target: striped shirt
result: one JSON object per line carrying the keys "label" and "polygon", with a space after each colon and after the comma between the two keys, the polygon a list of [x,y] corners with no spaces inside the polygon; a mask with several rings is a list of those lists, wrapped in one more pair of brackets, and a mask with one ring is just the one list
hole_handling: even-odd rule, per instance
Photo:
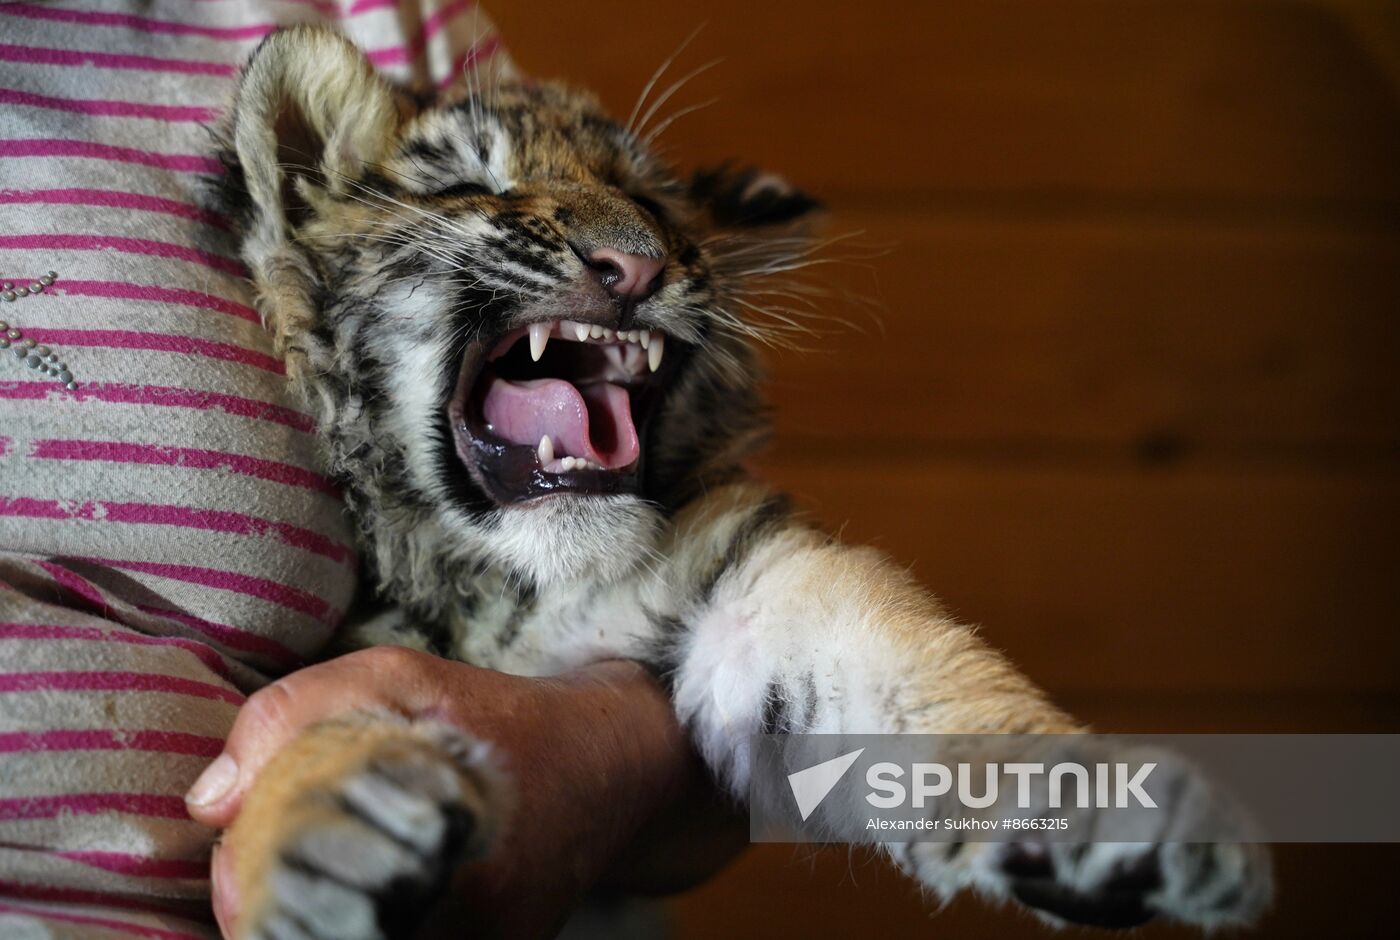
{"label": "striped shirt", "polygon": [[0,349],[0,937],[211,937],[207,872],[212,833],[187,818],[181,795],[220,747],[240,703],[257,686],[314,656],[341,618],[355,589],[356,560],[337,490],[319,468],[312,419],[282,382],[283,368],[259,322],[226,220],[204,204],[205,177],[220,172],[205,128],[227,101],[239,65],[259,39],[281,24],[337,20],[383,70],[400,79],[442,83],[492,47],[473,42],[490,28],[468,0],[66,0],[0,4],[0,279],[26,285],[52,269],[58,280],[39,294],[0,304],[0,320],[63,358],[79,386],[73,391]]}

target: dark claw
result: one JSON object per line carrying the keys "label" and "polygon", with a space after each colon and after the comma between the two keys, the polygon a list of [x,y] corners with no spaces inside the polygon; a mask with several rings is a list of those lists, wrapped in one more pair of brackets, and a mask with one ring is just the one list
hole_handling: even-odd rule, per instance
{"label": "dark claw", "polygon": [[1009,843],[1003,851],[1001,866],[1002,870],[1014,879],[1028,879],[1053,878],[1054,867],[1047,847],[1040,843]]}
{"label": "dark claw", "polygon": [[1107,890],[1118,892],[1134,892],[1144,895],[1162,888],[1163,882],[1159,853],[1154,850],[1141,855],[1115,870],[1106,886]]}
{"label": "dark claw", "polygon": [[1073,923],[1111,929],[1125,929],[1140,926],[1153,918],[1156,913],[1145,904],[1147,895],[1162,885],[1158,854],[1149,852],[1116,871],[1097,891],[1082,893],[1056,883],[1050,854],[1045,846],[1033,843],[1018,843],[1008,846],[1001,867],[1010,876],[1012,892],[1020,902]]}
{"label": "dark claw", "polygon": [[1154,912],[1145,905],[1140,894],[1115,897],[1102,893],[1088,895],[1075,892],[1048,879],[1012,882],[1014,897],[1028,906],[1048,912],[1067,921],[1083,925],[1114,929],[1126,929],[1140,926],[1153,918]]}

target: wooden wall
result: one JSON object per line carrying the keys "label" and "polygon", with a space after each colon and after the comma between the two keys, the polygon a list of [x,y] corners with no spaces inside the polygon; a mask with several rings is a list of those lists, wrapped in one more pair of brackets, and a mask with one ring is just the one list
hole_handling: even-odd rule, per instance
{"label": "wooden wall", "polygon": [[[696,25],[708,22],[671,74],[725,57],[675,97],[677,107],[720,97],[665,132],[667,151],[684,166],[737,157],[779,172],[829,202],[831,233],[859,232],[842,251],[860,262],[820,269],[824,283],[863,302],[832,301],[830,312],[857,322],[820,339],[817,351],[773,361],[779,437],[763,468],[850,540],[882,545],[1068,704],[1102,727],[1123,730],[1400,730],[1400,381],[1400,4],[1357,0],[948,0],[890,3],[593,0],[569,5],[498,4],[491,12],[526,70],[589,84],[624,118],[650,73]],[[962,902],[933,920],[897,879],[858,858],[768,846],[673,906],[682,936],[830,936],[1045,935],[1026,918]],[[1400,909],[1390,884],[1400,852],[1297,847],[1281,851],[1282,905],[1258,936],[1391,935]]]}

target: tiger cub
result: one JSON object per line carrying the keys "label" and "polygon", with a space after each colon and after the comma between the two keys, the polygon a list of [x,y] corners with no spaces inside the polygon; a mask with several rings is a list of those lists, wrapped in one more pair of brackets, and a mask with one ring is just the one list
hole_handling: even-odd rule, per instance
{"label": "tiger cub", "polygon": [[[1082,728],[878,552],[841,545],[795,518],[787,500],[740,469],[766,432],[754,345],[765,327],[747,314],[767,277],[791,267],[809,246],[808,225],[817,203],[773,176],[727,168],[683,178],[651,151],[644,136],[607,116],[587,92],[500,75],[487,89],[455,87],[430,100],[390,85],[351,43],[327,29],[298,27],[272,34],[247,63],[223,131],[230,207],[240,220],[241,251],[291,380],[316,410],[329,467],[342,483],[376,586],[394,609],[358,628],[360,644],[403,644],[505,672],[542,676],[610,657],[637,659],[667,677],[675,709],[718,781],[737,795],[747,790],[749,736],[762,732],[1076,732]],[[272,940],[288,925],[329,940],[339,931],[302,892],[272,891],[279,870],[354,893],[373,917],[355,936],[398,934],[382,910],[390,890],[429,893],[466,847],[435,835],[361,870],[378,872],[348,885],[331,876],[346,853],[385,854],[395,806],[428,807],[448,824],[418,828],[419,834],[492,828],[491,778],[460,732],[367,714],[306,732],[263,779],[230,836],[244,854],[242,936]],[[1204,926],[1250,921],[1269,899],[1267,857],[1256,846],[1125,843],[1100,830],[1099,841],[1036,852],[1008,844],[885,843],[897,866],[941,896],[969,887],[993,898],[1020,898],[1054,918],[1130,924],[1157,913]],[[317,838],[350,811],[349,792],[390,792],[356,838]],[[1182,796],[1177,831],[1210,806]]]}

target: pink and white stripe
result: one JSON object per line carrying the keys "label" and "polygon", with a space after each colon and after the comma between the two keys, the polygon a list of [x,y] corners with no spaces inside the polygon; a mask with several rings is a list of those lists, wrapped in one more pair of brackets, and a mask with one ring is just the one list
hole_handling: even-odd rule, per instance
{"label": "pink and white stripe", "polygon": [[218,117],[217,109],[211,107],[158,104],[134,101],[95,99],[76,99],[38,94],[20,89],[0,87],[0,104],[19,107],[42,108],[92,116],[127,117],[173,122],[206,123]]}
{"label": "pink and white stripe", "polygon": [[191,409],[198,411],[214,412],[278,424],[309,435],[314,429],[314,423],[309,416],[282,405],[218,392],[187,388],[95,382],[81,385],[71,392],[50,382],[28,381],[0,381],[0,400],[52,402],[57,399],[78,402],[98,401],[105,403]]}
{"label": "pink and white stripe", "polygon": [[[351,548],[304,527],[232,511],[136,502],[88,501],[78,504],[58,499],[12,498],[0,496],[0,516],[58,521],[78,521],[135,525],[155,525],[247,536],[272,538],[343,565],[354,567],[356,556]],[[0,639],[4,638],[3,627],[0,627]]]}
{"label": "pink and white stripe", "polygon": [[65,188],[48,190],[16,190],[0,189],[0,204],[72,205],[129,209],[163,214],[186,219],[221,228],[228,228],[228,222],[222,215],[189,203],[140,193],[97,189]]}
{"label": "pink and white stripe", "polygon": [[124,793],[73,793],[51,796],[0,798],[0,821],[54,818],[63,814],[88,815],[111,813],[180,820],[188,820],[188,813],[181,798],[166,794]]}
{"label": "pink and white stripe", "polygon": [[238,594],[266,601],[307,616],[333,627],[337,623],[342,612],[324,598],[274,579],[258,577],[226,569],[164,562],[92,557],[80,557],[75,560],[107,569],[132,572]]}
{"label": "pink and white stripe", "polygon": [[168,308],[172,305],[179,305],[226,314],[256,324],[260,323],[260,318],[255,309],[247,304],[195,290],[117,281],[97,281],[65,278],[50,289],[53,294],[146,302]]}
{"label": "pink and white stripe", "polygon": [[226,658],[206,644],[177,637],[155,636],[122,630],[68,625],[9,623],[0,623],[0,640],[43,640],[78,641],[102,643],[120,643],[143,646],[167,647],[188,653],[214,673],[231,682],[233,675]]}
{"label": "pink and white stripe", "polygon": [[110,931],[147,940],[211,940],[215,935],[207,930],[185,929],[174,929],[122,918],[112,913],[77,913],[88,909],[84,906],[42,906],[31,904],[17,904],[0,900],[0,926],[7,919],[12,923],[41,923],[48,921],[68,928],[62,933],[46,933],[40,935],[73,937],[82,936],[72,928],[94,928],[99,931]]}
{"label": "pink and white stripe", "polygon": [[76,330],[35,328],[27,331],[25,335],[39,343],[54,346],[138,350],[197,356],[240,364],[263,370],[276,375],[283,375],[286,369],[282,360],[257,350],[234,344],[169,333],[123,330]]}
{"label": "pink and white stripe", "polygon": [[[47,594],[54,594],[70,609],[85,612],[140,631],[149,631],[163,637],[173,635],[197,637],[222,649],[244,664],[260,665],[264,662],[272,664],[281,672],[305,663],[305,655],[272,637],[168,607],[146,602],[130,602],[112,595],[82,575],[57,561],[41,560],[29,563],[32,569],[28,574],[43,576]],[[264,680],[254,671],[250,678],[239,685],[251,687]]]}
{"label": "pink and white stripe", "polygon": [[330,480],[312,470],[267,459],[222,451],[114,441],[46,439],[33,442],[28,457],[39,460],[98,461],[106,463],[168,466],[246,476],[284,485],[315,491],[337,499],[338,491]]}
{"label": "pink and white stripe", "polygon": [[88,751],[138,751],[164,754],[213,758],[222,752],[223,742],[221,738],[176,732],[148,730],[78,729],[65,729],[43,732],[0,732],[0,755],[22,753]]}
{"label": "pink and white stripe", "polygon": [[31,65],[49,65],[69,67],[87,67],[228,77],[237,75],[237,66],[231,63],[211,61],[197,61],[153,56],[121,54],[99,51],[19,46],[0,42],[0,60]]}
{"label": "pink and white stripe", "polygon": [[205,920],[209,920],[209,912],[200,910],[189,903],[160,898],[135,898],[117,893],[21,883],[7,880],[0,880],[0,898],[10,898],[49,903],[71,903],[80,905],[113,908],[123,911],[134,911],[160,915],[172,914]]}
{"label": "pink and white stripe", "polygon": [[68,233],[36,233],[32,234],[0,234],[0,248],[57,251],[111,251],[177,260],[199,265],[238,277],[244,276],[246,272],[241,263],[233,258],[221,256],[197,248],[149,239],[114,235],[99,235]]}
{"label": "pink and white stripe", "polygon": [[113,145],[98,142],[45,137],[47,138],[0,139],[0,158],[41,158],[70,157],[135,164],[183,173],[206,174],[220,174],[224,170],[219,161],[211,156],[187,153],[167,153]]}

